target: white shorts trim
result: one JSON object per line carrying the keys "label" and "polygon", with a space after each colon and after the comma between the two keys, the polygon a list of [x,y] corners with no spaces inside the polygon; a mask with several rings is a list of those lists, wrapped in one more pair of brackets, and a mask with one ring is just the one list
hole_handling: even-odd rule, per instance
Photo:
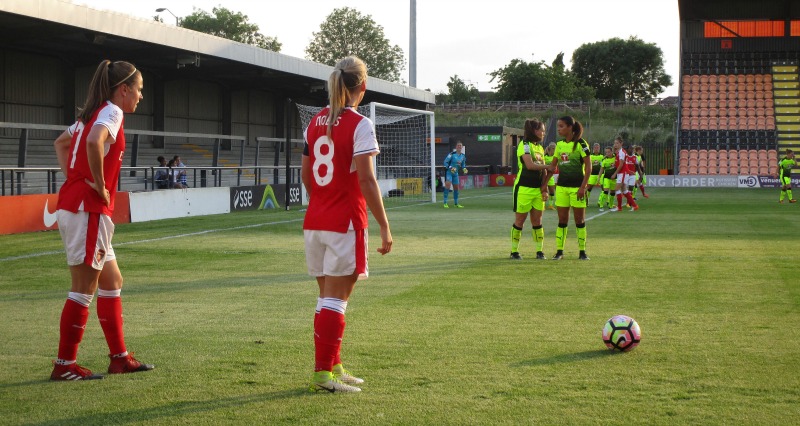
{"label": "white shorts trim", "polygon": [[635,186],[637,179],[635,175],[629,174],[625,174],[624,176],[623,183],[630,188],[632,188]]}
{"label": "white shorts trim", "polygon": [[[75,213],[60,209],[56,212],[60,234],[65,248],[68,266],[86,264],[97,270],[102,270],[105,262],[117,259],[111,242],[115,227],[110,217],[106,215],[98,213],[93,214],[83,211]],[[94,225],[89,222],[93,220],[97,221]]]}
{"label": "white shorts trim", "polygon": [[304,230],[305,249],[308,274],[315,277],[328,276],[346,276],[358,271],[359,279],[368,277],[367,253],[368,249],[368,234],[366,229],[362,230],[349,230],[345,233],[316,230]]}

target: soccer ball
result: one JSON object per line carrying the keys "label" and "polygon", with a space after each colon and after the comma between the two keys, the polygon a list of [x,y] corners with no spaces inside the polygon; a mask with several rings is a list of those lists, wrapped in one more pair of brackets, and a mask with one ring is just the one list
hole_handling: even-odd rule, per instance
{"label": "soccer ball", "polygon": [[640,343],[641,337],[641,332],[640,327],[634,319],[628,316],[622,315],[616,315],[608,320],[605,324],[602,330],[602,337],[603,341],[608,348],[612,350],[627,351],[634,349]]}
{"label": "soccer ball", "polygon": [[464,175],[468,174],[468,170],[465,168],[462,169],[463,174],[466,174]]}

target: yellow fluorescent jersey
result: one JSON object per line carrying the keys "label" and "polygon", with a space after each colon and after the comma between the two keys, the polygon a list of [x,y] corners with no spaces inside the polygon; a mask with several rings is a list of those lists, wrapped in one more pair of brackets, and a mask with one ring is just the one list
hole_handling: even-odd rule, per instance
{"label": "yellow fluorescent jersey", "polygon": [[515,186],[519,186],[535,188],[540,188],[542,185],[543,172],[539,170],[528,170],[523,160],[523,155],[530,155],[534,163],[542,165],[545,164],[544,148],[540,144],[531,142],[524,141],[517,146],[518,173],[515,182]]}

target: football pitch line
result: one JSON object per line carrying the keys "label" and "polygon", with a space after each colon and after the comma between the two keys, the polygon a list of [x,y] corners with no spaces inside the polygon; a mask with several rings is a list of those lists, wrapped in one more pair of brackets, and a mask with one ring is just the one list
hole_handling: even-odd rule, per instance
{"label": "football pitch line", "polygon": [[[284,224],[298,222],[303,220],[303,218],[270,222],[232,227],[206,230],[189,233],[179,234],[139,240],[117,243],[112,245],[116,247],[138,244],[155,242],[173,239],[190,237],[212,233],[254,228],[265,226]],[[15,256],[0,258],[0,263],[12,261],[29,259],[38,257],[63,254],[63,249],[56,251],[48,251],[28,254],[19,256]],[[510,192],[505,193],[491,194],[468,197],[462,197],[462,199],[468,199],[489,197],[493,197],[501,195],[506,196],[510,196]],[[386,210],[393,210],[416,206],[419,204],[410,204],[405,206],[401,206],[387,207]],[[606,211],[592,216],[587,215],[586,222],[607,213]]]}

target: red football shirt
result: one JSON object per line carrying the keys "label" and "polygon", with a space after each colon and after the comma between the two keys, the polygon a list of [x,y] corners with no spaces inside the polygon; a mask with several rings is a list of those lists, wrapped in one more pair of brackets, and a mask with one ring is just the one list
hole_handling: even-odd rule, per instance
{"label": "red football shirt", "polygon": [[623,173],[627,175],[635,175],[636,171],[637,158],[633,155],[626,155],[624,162],[625,165],[623,169]]}
{"label": "red football shirt", "polygon": [[[85,124],[79,121],[72,125],[68,130],[72,135],[68,160],[67,177],[59,192],[57,208],[73,212],[82,211],[100,213],[110,216],[113,214],[116,190],[125,149],[125,140],[123,126],[124,119],[122,110],[107,100],[93,115],[90,121]],[[110,195],[110,202],[108,206],[104,205],[101,197],[84,180],[94,181],[89,166],[87,151],[87,137],[91,128],[96,125],[106,126],[113,142],[108,140],[104,143],[104,150],[103,171],[106,187]]]}
{"label": "red football shirt", "polygon": [[304,133],[305,141],[304,154],[309,157],[312,174],[309,205],[305,216],[303,228],[307,230],[323,230],[343,233],[352,229],[366,229],[368,225],[365,200],[359,186],[354,157],[360,155],[377,155],[379,150],[372,121],[351,108],[345,108],[336,121],[332,130],[332,142],[327,136],[327,116],[330,108],[326,107],[313,118]]}

